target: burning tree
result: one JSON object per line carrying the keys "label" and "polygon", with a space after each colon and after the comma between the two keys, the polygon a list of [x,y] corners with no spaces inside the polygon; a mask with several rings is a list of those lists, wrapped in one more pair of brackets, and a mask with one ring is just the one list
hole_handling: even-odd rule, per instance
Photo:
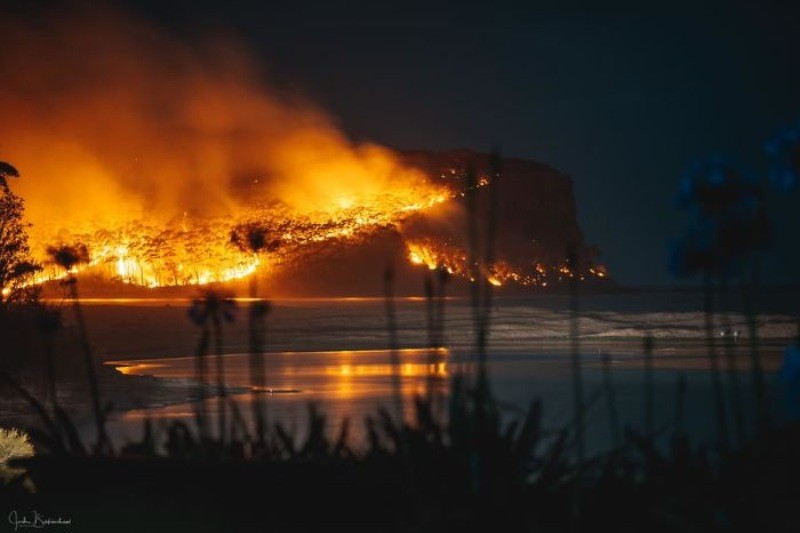
{"label": "burning tree", "polygon": [[23,199],[12,192],[8,184],[8,178],[18,178],[19,174],[16,168],[7,163],[0,161],[0,308],[13,303],[35,299],[38,293],[36,289],[31,286],[34,274],[42,268],[30,258],[30,248],[26,230],[28,225],[23,221],[24,203]]}

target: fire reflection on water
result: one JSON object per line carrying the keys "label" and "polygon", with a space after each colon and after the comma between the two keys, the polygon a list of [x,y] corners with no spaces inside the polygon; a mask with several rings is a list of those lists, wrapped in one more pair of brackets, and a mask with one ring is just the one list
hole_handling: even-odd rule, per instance
{"label": "fire reflection on water", "polygon": [[[399,376],[400,392],[404,400],[403,418],[410,421],[414,415],[412,398],[426,393],[426,383],[432,380],[436,390],[446,392],[449,382],[448,378],[454,364],[450,351],[445,348],[432,349],[402,349],[397,352],[400,362],[397,366],[390,364],[390,350],[356,350],[313,352],[280,352],[263,354],[267,378],[265,392],[256,392],[250,387],[249,354],[225,354],[225,380],[233,393],[229,398],[235,401],[245,421],[249,421],[251,403],[256,394],[266,394],[269,416],[272,422],[279,422],[302,432],[306,407],[309,402],[317,403],[329,417],[331,431],[335,431],[343,419],[348,418],[355,422],[351,437],[357,441],[362,437],[361,419],[373,414],[378,406],[388,407],[392,404],[394,376]],[[195,380],[195,357],[179,357],[162,359],[112,361],[107,363],[121,373],[132,376],[152,376],[186,383]],[[192,419],[195,410],[189,402],[126,412],[111,424],[118,434],[133,435],[140,431],[142,419],[149,418],[157,420]],[[212,417],[219,399],[213,397],[206,400]],[[205,379],[212,385],[216,377],[211,371]]]}
{"label": "fire reflection on water", "polygon": [[[401,377],[401,394],[409,396],[423,392],[426,380],[431,377],[444,382],[449,375],[449,350],[445,348],[430,349],[403,349],[397,351],[401,362],[396,366],[389,363],[391,353],[387,350],[374,350],[310,352],[291,352],[269,353],[263,355],[267,378],[267,390],[296,392],[301,399],[358,399],[391,394],[391,383],[394,375]],[[162,378],[191,380],[195,378],[194,357],[180,357],[164,359],[113,361],[107,363],[121,373],[127,375],[144,375]],[[249,388],[249,354],[226,354],[225,374],[227,383],[232,388]],[[215,383],[216,376],[210,373],[206,377],[208,383]]]}
{"label": "fire reflection on water", "polygon": [[114,368],[119,372],[125,375],[154,375],[153,369],[161,368],[165,365],[160,364],[140,363],[135,364],[120,364]]}
{"label": "fire reflection on water", "polygon": [[440,362],[438,363],[403,363],[395,367],[389,364],[357,364],[345,363],[325,368],[325,374],[331,377],[336,386],[333,392],[337,398],[345,399],[358,397],[376,386],[374,378],[390,378],[397,373],[401,378],[400,391],[403,396],[409,399],[416,395],[422,395],[425,391],[425,378],[430,376],[438,379],[443,384],[448,376],[447,363]]}

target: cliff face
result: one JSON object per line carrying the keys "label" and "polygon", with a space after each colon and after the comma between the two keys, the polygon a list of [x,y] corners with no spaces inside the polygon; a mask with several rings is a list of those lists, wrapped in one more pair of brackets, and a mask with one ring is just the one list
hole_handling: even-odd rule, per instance
{"label": "cliff face", "polygon": [[[477,199],[478,209],[478,227],[486,227],[491,202],[496,202],[496,248],[498,257],[520,262],[537,262],[554,265],[563,263],[571,247],[579,261],[590,262],[594,251],[587,247],[577,220],[577,211],[571,178],[545,165],[529,160],[507,158],[499,160],[499,178],[492,178],[491,155],[467,150],[459,150],[439,153],[418,151],[405,154],[406,163],[422,170],[432,179],[445,182],[455,190],[464,190],[466,170],[471,166],[478,179],[484,177],[489,180],[488,184],[478,189]],[[466,199],[461,197],[454,200],[466,212]]]}
{"label": "cliff face", "polygon": [[500,160],[499,178],[491,177],[491,155],[465,150],[443,152],[412,151],[402,154],[405,164],[421,169],[433,182],[445,185],[455,194],[453,200],[410,218],[399,227],[386,228],[360,243],[317,250],[302,261],[273,276],[268,288],[275,294],[298,295],[383,295],[383,274],[390,265],[394,271],[395,289],[398,294],[423,294],[424,277],[428,271],[426,264],[413,264],[409,259],[409,245],[420,243],[444,250],[456,262],[448,264],[458,271],[458,260],[465,266],[460,276],[451,277],[450,292],[466,294],[468,267],[468,220],[471,215],[465,195],[467,169],[472,168],[478,182],[475,216],[479,244],[483,249],[491,207],[494,202],[496,217],[494,259],[530,282],[522,284],[506,277],[497,290],[503,293],[523,293],[536,290],[556,288],[567,277],[557,270],[565,266],[571,249],[577,261],[576,272],[589,286],[607,282],[603,271],[594,265],[595,250],[586,244],[578,222],[572,180],[567,176],[545,165],[532,161],[509,158]]}

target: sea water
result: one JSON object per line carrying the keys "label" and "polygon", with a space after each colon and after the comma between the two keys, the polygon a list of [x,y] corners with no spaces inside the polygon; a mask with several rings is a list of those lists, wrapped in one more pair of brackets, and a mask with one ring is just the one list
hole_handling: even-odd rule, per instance
{"label": "sea water", "polygon": [[[400,299],[395,302],[399,365],[393,365],[383,298],[275,300],[268,316],[267,346],[263,358],[267,388],[249,393],[250,371],[244,308],[239,319],[223,328],[225,383],[238,393],[230,396],[243,420],[252,427],[252,402],[258,396],[265,398],[270,424],[279,423],[302,440],[311,402],[327,415],[329,432],[335,434],[347,419],[353,444],[363,441],[365,417],[374,415],[379,407],[394,409],[394,375],[398,375],[405,419],[413,420],[413,396],[425,393],[428,382],[445,398],[455,372],[474,373],[475,339],[472,308],[468,299],[452,298],[445,302],[443,345],[432,354],[428,351],[427,302],[423,299]],[[665,437],[681,429],[702,443],[716,439],[707,336],[697,294],[635,294],[584,297],[581,302],[578,326],[586,431],[591,450],[599,451],[613,445],[615,432],[609,413],[616,408],[621,426],[643,431],[645,423],[644,337],[653,337],[653,428]],[[498,404],[508,420],[521,415],[533,400],[542,399],[545,429],[554,432],[570,428],[574,419],[570,327],[570,311],[566,296],[544,296],[532,298],[498,298],[493,302],[488,352],[489,376]],[[111,364],[127,373],[154,376],[180,383],[195,379],[194,348],[198,331],[185,317],[186,301],[86,302],[87,320],[100,330]],[[725,357],[730,353],[737,369],[736,379],[748,426],[754,419],[749,328],[745,315],[734,309],[715,316],[712,332],[720,362],[726,402],[733,388]],[[759,347],[773,406],[778,410],[783,392],[774,377],[784,347],[796,334],[796,320],[791,313],[791,301],[778,301],[756,319]],[[176,419],[193,424],[196,406],[188,402],[115,414],[109,426],[117,441],[139,437],[144,419],[154,420],[157,426]],[[216,414],[219,398],[209,398],[206,412]],[[207,380],[213,384],[217,377],[210,372]]]}

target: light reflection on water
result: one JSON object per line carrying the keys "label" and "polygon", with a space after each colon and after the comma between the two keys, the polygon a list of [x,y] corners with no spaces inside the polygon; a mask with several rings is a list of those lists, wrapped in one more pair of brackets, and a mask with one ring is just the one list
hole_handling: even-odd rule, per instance
{"label": "light reflection on water", "polygon": [[[363,443],[365,432],[363,421],[367,416],[374,416],[378,407],[390,408],[392,404],[394,371],[388,350],[345,350],[309,352],[281,352],[264,354],[267,392],[250,392],[249,354],[224,355],[226,384],[239,392],[230,396],[246,423],[252,428],[251,402],[259,395],[266,395],[270,423],[279,422],[300,439],[304,434],[309,403],[314,402],[328,417],[328,431],[336,433],[344,419],[350,419],[350,437],[353,444]],[[490,380],[501,406],[517,414],[535,397],[544,399],[545,422],[549,429],[561,429],[572,417],[569,358],[555,348],[548,348],[541,352],[528,354],[493,353],[489,365]],[[703,345],[699,343],[655,352],[656,421],[661,426],[669,426],[675,418],[676,380],[679,371],[687,378],[685,430],[701,439],[712,438],[711,387]],[[430,377],[438,393],[446,395],[453,372],[467,368],[463,354],[447,350],[405,349],[398,352],[400,363],[397,369],[404,406],[403,416],[407,420],[413,420],[413,396],[423,394]],[[640,355],[620,353],[612,359],[615,394],[622,423],[634,427],[640,426],[643,419],[643,400],[642,361]],[[590,448],[601,450],[611,444],[611,433],[607,422],[606,401],[599,392],[603,386],[599,352],[586,351],[583,371],[587,397],[598,398],[587,410],[587,436]],[[144,418],[164,423],[170,420],[182,420],[191,424],[196,408],[190,402],[120,413],[110,423],[111,434],[117,441],[135,439],[141,435]],[[127,375],[146,375],[183,381],[195,379],[194,357],[172,358],[108,362]],[[212,420],[217,411],[218,398],[208,398],[206,411]],[[777,365],[777,353],[764,360],[767,371],[771,374]],[[747,345],[735,349],[745,370]],[[210,371],[206,381],[215,384],[216,376]],[[208,356],[211,369],[214,356]]]}
{"label": "light reflection on water", "polygon": [[[302,424],[309,402],[317,403],[331,419],[330,429],[334,432],[344,418],[353,420],[353,439],[358,440],[362,434],[361,420],[366,416],[375,414],[376,407],[389,405],[394,394],[393,379],[397,371],[401,394],[405,401],[404,417],[411,419],[411,401],[414,396],[424,394],[427,382],[432,381],[437,391],[446,391],[451,366],[455,364],[448,349],[401,349],[397,353],[401,363],[395,368],[390,362],[391,353],[387,350],[378,350],[268,353],[263,355],[267,384],[264,392],[253,392],[250,386],[250,354],[224,354],[226,383],[235,393],[230,396],[247,422],[251,422],[251,403],[256,395],[266,394],[270,420],[302,432]],[[179,357],[160,359],[113,361],[107,363],[126,375],[144,375],[175,380],[195,380],[195,357]],[[183,403],[167,406],[125,412],[111,422],[111,432],[119,436],[135,437],[140,433],[142,420],[148,418],[155,420],[190,419],[195,416],[194,406]],[[211,415],[217,412],[218,398],[209,398],[207,412]],[[208,372],[206,382],[213,385],[217,382],[215,372]]]}
{"label": "light reflection on water", "polygon": [[[197,297],[203,293],[199,289],[194,296],[152,297],[82,297],[78,299],[80,305],[99,306],[133,306],[137,307],[173,305],[182,306],[190,304]],[[270,301],[282,304],[305,304],[312,305],[331,303],[351,304],[356,303],[384,303],[384,297],[360,296],[351,296],[349,297],[301,297],[293,298],[289,297],[271,298]],[[399,303],[408,302],[425,302],[427,297],[419,296],[398,296],[394,298]],[[246,303],[254,301],[260,301],[264,299],[242,296],[230,298],[238,303]],[[53,304],[59,304],[65,300],[61,298],[50,298],[41,298],[44,303]],[[444,300],[451,301],[467,300],[463,297],[448,296]]]}
{"label": "light reflection on water", "polygon": [[[405,385],[412,385],[430,376],[444,381],[448,376],[449,349],[439,348],[435,349],[404,349],[396,351],[400,360],[396,369],[390,362],[391,353],[387,350],[358,350],[266,353],[262,355],[269,388],[275,390],[295,390],[307,395],[314,396],[340,389],[343,382],[348,384],[346,388],[353,392],[346,397],[366,395],[372,386],[389,387],[391,377],[397,373]],[[158,359],[111,361],[106,363],[125,375],[142,375],[175,379],[195,379],[195,360],[193,356]],[[250,387],[250,354],[225,354],[225,380],[229,387]],[[206,376],[207,383],[216,383],[216,374],[210,373]]]}
{"label": "light reflection on water", "polygon": [[[303,431],[309,402],[316,402],[329,417],[329,429],[335,432],[343,418],[350,418],[354,442],[363,434],[362,418],[392,404],[393,369],[389,352],[383,349],[388,342],[382,298],[324,298],[320,299],[274,299],[268,322],[268,347],[276,352],[264,355],[268,386],[273,392],[236,394],[232,398],[246,421],[251,422],[250,404],[256,395],[266,395],[270,420]],[[713,398],[709,385],[702,312],[670,296],[666,301],[647,295],[586,297],[581,322],[586,397],[598,398],[587,415],[587,435],[601,444],[610,440],[604,396],[595,394],[602,386],[600,352],[610,352],[621,423],[640,427],[643,418],[642,337],[648,332],[656,337],[655,370],[657,424],[673,422],[677,373],[687,374],[687,426],[704,435],[711,427]],[[489,361],[491,385],[502,406],[517,413],[536,397],[543,397],[545,422],[550,429],[561,429],[573,416],[569,348],[569,315],[563,296],[522,299],[499,299],[493,313]],[[113,364],[124,373],[190,381],[194,379],[194,357],[162,357],[193,353],[199,332],[186,318],[185,308],[190,298],[142,299],[138,298],[84,300],[87,321],[92,329],[92,340],[117,359]],[[424,391],[429,376],[446,395],[450,377],[462,367],[473,343],[472,311],[467,300],[455,298],[448,303],[445,342],[450,349],[430,366],[426,349],[401,349],[399,375],[405,418],[412,417],[411,397]],[[249,386],[246,320],[240,319],[225,330],[225,363],[226,381],[232,388]],[[196,406],[183,403],[116,414],[110,429],[119,437],[140,437],[143,418],[191,420]],[[787,339],[796,335],[795,318],[768,314],[759,319],[765,371],[774,372]],[[398,299],[397,313],[398,337],[404,346],[424,346],[429,338],[423,298]],[[743,341],[735,347],[738,369],[749,369],[749,347]],[[216,399],[211,398],[206,412],[216,413]],[[215,356],[208,356],[211,371]],[[344,345],[355,350],[336,350]]]}

